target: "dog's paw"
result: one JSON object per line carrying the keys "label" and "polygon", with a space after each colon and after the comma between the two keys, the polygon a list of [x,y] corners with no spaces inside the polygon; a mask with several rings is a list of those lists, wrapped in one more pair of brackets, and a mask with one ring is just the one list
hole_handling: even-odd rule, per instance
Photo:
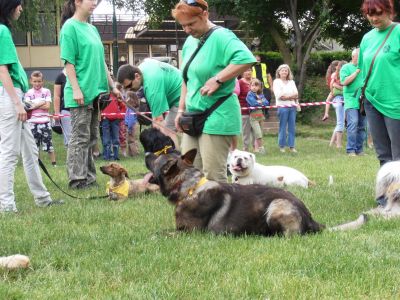
{"label": "dog's paw", "polygon": [[113,192],[110,192],[109,195],[109,200],[114,201],[118,201],[120,198],[118,194]]}

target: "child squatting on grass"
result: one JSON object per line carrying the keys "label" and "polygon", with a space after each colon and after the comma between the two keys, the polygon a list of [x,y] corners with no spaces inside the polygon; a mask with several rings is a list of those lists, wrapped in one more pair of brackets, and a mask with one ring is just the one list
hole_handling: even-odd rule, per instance
{"label": "child squatting on grass", "polygon": [[249,107],[256,107],[250,110],[250,124],[252,129],[254,133],[255,143],[255,151],[261,154],[265,154],[265,149],[263,145],[263,141],[262,139],[263,135],[262,126],[264,120],[264,116],[262,108],[264,106],[268,106],[269,104],[268,100],[264,96],[261,83],[257,78],[252,78],[250,85],[250,90],[247,95],[246,100]]}
{"label": "child squatting on grass", "polygon": [[31,116],[28,120],[31,126],[32,133],[39,150],[42,145],[42,150],[48,153],[53,166],[56,167],[56,159],[52,139],[52,131],[50,123],[50,119],[48,115],[51,101],[51,93],[49,89],[43,87],[43,74],[39,71],[34,71],[30,77],[30,82],[32,87],[25,95],[25,102],[31,106],[31,111],[30,109]]}

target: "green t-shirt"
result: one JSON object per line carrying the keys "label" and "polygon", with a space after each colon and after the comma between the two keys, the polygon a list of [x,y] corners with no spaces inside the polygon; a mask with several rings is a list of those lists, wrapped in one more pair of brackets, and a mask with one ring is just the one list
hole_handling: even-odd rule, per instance
{"label": "green t-shirt", "polygon": [[[345,110],[348,109],[359,109],[359,95],[361,90],[362,82],[362,77],[360,72],[355,78],[349,85],[343,86],[344,106]],[[342,82],[346,80],[346,78],[355,72],[358,67],[352,63],[348,63],[343,65],[340,71],[340,81]]]}
{"label": "green t-shirt", "polygon": [[[65,63],[67,62],[75,66],[76,74],[79,86],[83,94],[85,105],[90,104],[100,93],[108,91],[108,84],[107,75],[105,70],[104,49],[100,36],[96,28],[92,25],[85,22],[81,22],[71,18],[65,22],[61,30],[60,38],[61,58]],[[71,85],[67,77],[67,80],[64,91],[64,99],[66,107],[79,107],[73,98],[73,94]]]}
{"label": "green t-shirt", "polygon": [[[375,60],[365,93],[366,97],[380,113],[394,119],[400,120],[400,57],[400,25],[397,25],[392,32],[385,44],[379,52]],[[360,45],[360,49],[358,65],[361,70],[363,81],[364,82],[371,64],[373,58],[377,50],[385,38],[389,30],[390,26],[382,31],[374,29],[364,35]]]}
{"label": "green t-shirt", "polygon": [[[0,24],[0,65],[7,65],[9,73],[13,83],[14,87],[20,88],[25,93],[29,88],[27,76],[18,58],[16,48],[12,39],[11,33],[8,27],[3,24]],[[0,81],[0,87],[2,84]]]}
{"label": "green t-shirt", "polygon": [[[241,131],[241,117],[240,106],[236,94],[233,94],[235,83],[235,78],[223,83],[215,93],[211,96],[202,96],[199,89],[204,86],[205,82],[216,75],[229,64],[246,64],[256,62],[255,58],[246,46],[230,30],[223,28],[218,28],[209,37],[189,66],[188,71],[187,93],[185,101],[187,111],[203,111],[208,108],[218,100],[218,98],[231,94],[210,116],[206,121],[203,132],[208,134],[223,135],[238,135]],[[183,60],[182,69],[184,68],[187,62],[197,47],[199,40],[189,35],[184,45],[182,55]]]}
{"label": "green t-shirt", "polygon": [[182,79],[181,71],[174,67],[166,63],[151,59],[146,59],[138,66],[142,73],[143,77],[143,85],[145,98],[148,102],[152,112],[152,117],[157,117],[161,115],[172,107],[174,106],[178,107],[180,98]]}

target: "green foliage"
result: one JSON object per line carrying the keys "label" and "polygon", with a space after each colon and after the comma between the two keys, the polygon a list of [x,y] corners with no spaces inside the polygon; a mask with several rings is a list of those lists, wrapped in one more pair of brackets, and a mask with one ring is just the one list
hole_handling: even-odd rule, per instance
{"label": "green foliage", "polygon": [[20,18],[17,22],[14,22],[13,27],[17,30],[34,32],[40,30],[40,23],[45,21],[50,27],[55,27],[56,18],[54,16],[61,10],[59,10],[63,1],[58,0],[54,1],[46,0],[24,0],[23,3],[23,12]]}
{"label": "green foliage", "polygon": [[[324,77],[318,76],[307,76],[307,78],[302,96],[301,102],[320,102],[325,101],[328,94],[329,90],[326,85]],[[317,125],[321,124],[321,118],[324,112],[325,106],[319,106],[315,107],[311,106],[309,107],[302,107],[301,113],[297,114],[297,121],[302,124],[313,125]]]}
{"label": "green foliage", "polygon": [[[400,294],[398,279],[400,275],[397,252],[400,247],[400,220],[389,221],[373,219],[360,230],[346,232],[329,232],[292,238],[248,236],[218,236],[208,233],[179,233],[174,230],[173,208],[162,195],[143,195],[118,204],[104,200],[77,200],[66,198],[45,177],[45,182],[54,198],[65,198],[65,206],[37,208],[27,187],[21,164],[16,171],[16,197],[19,214],[0,215],[0,255],[20,253],[30,256],[33,268],[11,272],[0,270],[0,299],[239,299],[397,299]],[[359,214],[375,205],[373,198],[374,178],[379,165],[374,153],[367,148],[368,157],[347,157],[345,150],[329,148],[328,144],[333,126],[321,125],[311,127],[297,126],[296,154],[279,152],[276,135],[268,135],[263,139],[268,155],[256,155],[259,162],[270,165],[287,165],[302,171],[318,185],[309,189],[287,188],[305,202],[316,220],[331,226],[357,218]],[[65,152],[60,136],[54,136],[59,167],[50,169],[51,175],[66,189]],[[131,178],[139,178],[145,171],[143,154],[135,158],[122,158],[121,163],[127,168]],[[107,176],[98,173],[100,188],[79,191],[80,196],[104,195]],[[333,176],[333,185],[328,185],[328,177]],[[49,166],[48,156],[42,155],[43,160]],[[105,162],[96,160],[97,168]]]}
{"label": "green foliage", "polygon": [[317,76],[325,76],[326,71],[328,67],[333,60],[338,60],[351,61],[351,50],[348,51],[323,51],[313,52],[311,55],[307,65],[307,74]]}

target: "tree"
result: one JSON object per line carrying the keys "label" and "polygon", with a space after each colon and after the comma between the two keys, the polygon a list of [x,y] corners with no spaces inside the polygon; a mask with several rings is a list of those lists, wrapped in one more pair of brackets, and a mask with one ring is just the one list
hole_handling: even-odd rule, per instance
{"label": "tree", "polygon": [[19,21],[12,25],[17,30],[34,32],[40,29],[40,24],[45,20],[48,24],[55,23],[57,19],[54,16],[60,15],[60,9],[63,2],[62,0],[25,0],[23,4],[23,12],[21,16]]}
{"label": "tree", "polygon": [[302,93],[306,77],[306,67],[312,49],[318,40],[325,38],[334,38],[340,42],[347,48],[356,46],[367,29],[367,24],[360,12],[361,0],[350,1],[346,0],[275,0],[265,1],[239,0],[212,0],[218,12],[228,11],[246,22],[246,27],[253,31],[254,35],[264,39],[271,39],[276,45],[283,57],[284,62],[291,65],[296,77],[300,94]]}

